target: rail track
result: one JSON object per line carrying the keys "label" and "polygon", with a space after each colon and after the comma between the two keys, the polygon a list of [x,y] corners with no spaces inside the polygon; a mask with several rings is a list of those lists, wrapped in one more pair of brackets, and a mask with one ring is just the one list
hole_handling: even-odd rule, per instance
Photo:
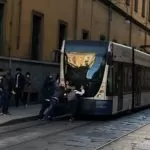
{"label": "rail track", "polygon": [[[1,130],[0,133],[0,150],[18,150],[20,149],[25,150],[22,148],[29,146],[35,147],[36,150],[44,150],[42,149],[42,145],[47,146],[47,149],[52,147],[55,150],[59,145],[62,150],[67,148],[70,150],[75,149],[80,150],[84,149],[89,150],[100,150],[112,143],[115,142],[121,138],[130,134],[150,123],[150,109],[146,109],[148,110],[141,111],[134,114],[133,114],[116,119],[107,121],[79,121],[72,123],[67,122],[69,121],[55,121],[49,124],[41,122],[35,122],[35,124],[28,125],[12,131],[9,131],[1,133]],[[13,140],[7,140],[7,137],[17,137],[13,135],[18,133],[20,141],[16,142],[16,138],[13,142]],[[1,140],[6,139],[5,141],[2,141],[6,143],[6,145],[1,145]],[[26,134],[27,133],[32,135],[34,136],[29,137],[28,138]],[[27,137],[27,138],[23,139],[23,137]],[[47,132],[44,130],[48,130]],[[45,143],[46,140],[46,145]]]}

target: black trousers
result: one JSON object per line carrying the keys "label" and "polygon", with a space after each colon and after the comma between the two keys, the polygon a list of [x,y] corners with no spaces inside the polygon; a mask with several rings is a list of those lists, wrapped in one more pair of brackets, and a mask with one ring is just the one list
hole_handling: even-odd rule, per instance
{"label": "black trousers", "polygon": [[23,95],[23,99],[22,100],[24,105],[28,104],[27,103],[29,93],[28,92],[24,92]]}
{"label": "black trousers", "polygon": [[70,116],[75,117],[78,112],[77,113],[80,103],[80,97],[78,96],[76,97],[75,98],[75,99],[70,100],[72,101],[68,101],[68,112],[72,115]]}
{"label": "black trousers", "polygon": [[3,104],[2,111],[3,114],[7,114],[8,113],[9,103],[11,98],[11,94],[9,93],[5,93],[4,98]]}
{"label": "black trousers", "polygon": [[50,106],[50,102],[44,101],[42,102],[42,106],[39,113],[39,118],[42,119],[44,115],[45,110]]}
{"label": "black trousers", "polygon": [[16,92],[15,97],[16,107],[20,106],[19,105],[19,101],[22,101],[22,89],[18,88],[16,88],[15,91]]}

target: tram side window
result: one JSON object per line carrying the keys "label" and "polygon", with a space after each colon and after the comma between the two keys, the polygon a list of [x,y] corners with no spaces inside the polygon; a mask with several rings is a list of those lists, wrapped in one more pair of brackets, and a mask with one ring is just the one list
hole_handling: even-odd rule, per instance
{"label": "tram side window", "polygon": [[141,84],[142,90],[145,90],[145,70],[143,66],[141,73]]}
{"label": "tram side window", "polygon": [[113,94],[116,95],[118,94],[118,70],[119,72],[118,67],[118,63],[116,62],[115,64],[114,62],[113,69],[114,67],[113,72],[113,83],[114,87],[113,88]]}
{"label": "tram side window", "polygon": [[124,67],[123,72],[123,82],[124,88],[123,92],[127,92],[128,90],[127,91],[128,87],[127,89],[127,83],[128,73],[128,69],[125,65]]}
{"label": "tram side window", "polygon": [[124,86],[124,91],[122,92],[129,93],[132,91],[132,70],[130,65],[124,65],[124,74],[123,78],[124,84],[123,82]]}
{"label": "tram side window", "polygon": [[148,90],[150,90],[150,68],[148,71]]}
{"label": "tram side window", "polygon": [[147,68],[143,67],[141,71],[141,84],[142,90],[146,91],[150,90],[150,70]]}
{"label": "tram side window", "polygon": [[129,66],[128,71],[128,78],[127,83],[128,81],[128,89],[130,93],[132,90],[132,68],[133,67]]}
{"label": "tram side window", "polygon": [[149,91],[150,89],[150,68],[149,71],[149,76],[148,74],[149,80]]}
{"label": "tram side window", "polygon": [[107,95],[108,96],[112,96],[113,94],[113,87],[114,89],[113,82],[113,76],[112,72],[113,74],[112,70],[113,71],[112,67],[110,68],[109,69],[107,80],[107,93],[106,91]]}
{"label": "tram side window", "polygon": [[117,82],[118,76],[118,63],[114,62],[113,67],[110,67],[109,70],[107,80],[107,93],[106,91],[107,96],[113,96],[111,95],[116,96],[117,94],[117,89],[118,91],[117,86],[118,82],[117,84],[118,80]]}

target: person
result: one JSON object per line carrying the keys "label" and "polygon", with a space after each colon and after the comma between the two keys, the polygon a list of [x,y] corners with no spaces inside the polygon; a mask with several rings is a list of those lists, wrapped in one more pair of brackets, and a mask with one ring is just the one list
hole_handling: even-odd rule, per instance
{"label": "person", "polygon": [[48,75],[50,76],[46,77],[43,88],[43,99],[41,108],[39,114],[39,119],[42,119],[44,115],[45,110],[49,107],[50,103],[50,99],[49,101],[50,98],[54,93],[56,87],[55,86],[55,80],[53,80],[53,76],[52,75]]}
{"label": "person", "polygon": [[64,100],[65,96],[64,98],[65,89],[64,86],[61,85],[57,88],[56,89],[53,95],[50,100],[50,104],[48,108],[48,110],[45,115],[44,118],[44,120],[50,120],[54,117],[54,113],[56,112],[54,112],[57,107],[61,108],[60,109],[59,111],[63,111],[61,110],[63,109],[65,105]]}
{"label": "person", "polygon": [[3,77],[4,92],[4,99],[2,111],[3,114],[10,115],[9,110],[8,112],[9,104],[9,103],[11,99],[13,88],[13,78],[10,71]]}
{"label": "person", "polygon": [[16,107],[20,106],[19,105],[19,101],[22,100],[22,96],[24,87],[25,80],[23,74],[22,76],[22,72],[21,68],[17,68],[16,71],[17,72],[15,76],[15,82],[13,83],[15,83],[14,87],[15,91],[14,89],[15,93],[15,95]]}
{"label": "person", "polygon": [[72,121],[74,120],[77,110],[78,107],[80,103],[81,98],[84,96],[85,92],[84,86],[82,85],[81,84],[80,90],[73,90],[69,93],[68,94],[67,96],[68,100],[68,104],[69,110],[71,114],[71,116],[69,120]]}
{"label": "person", "polygon": [[[4,109],[3,108],[4,98],[4,91],[3,78],[4,77],[0,76],[0,108]],[[2,116],[3,112],[3,110],[1,113]]]}
{"label": "person", "polygon": [[28,72],[27,71],[25,78],[25,83],[23,93],[23,103],[25,108],[27,108],[27,104],[28,96],[30,95],[32,87],[30,86],[32,86],[31,83],[31,77],[30,79],[31,74]]}

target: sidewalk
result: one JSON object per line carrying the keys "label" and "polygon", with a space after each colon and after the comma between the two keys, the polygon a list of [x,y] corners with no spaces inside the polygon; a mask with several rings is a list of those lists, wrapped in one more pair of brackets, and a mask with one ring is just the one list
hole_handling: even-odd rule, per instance
{"label": "sidewalk", "polygon": [[18,107],[20,108],[12,107],[10,108],[9,111],[11,114],[12,115],[1,115],[0,118],[0,126],[5,125],[18,123],[16,122],[23,122],[28,120],[35,119],[37,116],[40,109],[40,105],[30,105],[32,106],[27,106],[29,107],[25,108],[22,106]]}

